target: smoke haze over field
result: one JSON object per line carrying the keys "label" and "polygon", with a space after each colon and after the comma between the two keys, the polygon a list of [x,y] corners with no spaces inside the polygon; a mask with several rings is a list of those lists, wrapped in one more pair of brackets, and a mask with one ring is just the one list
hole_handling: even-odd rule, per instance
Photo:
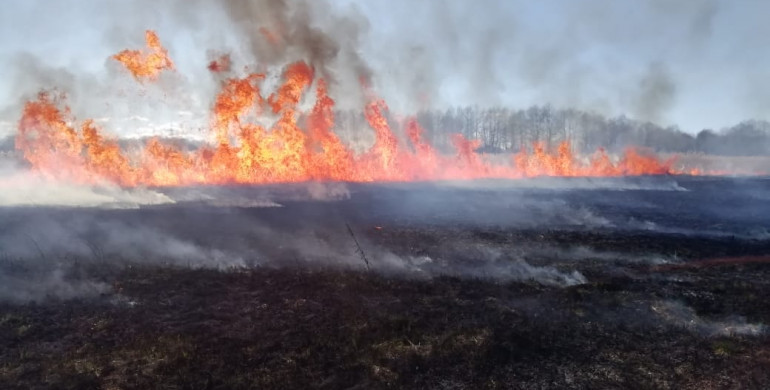
{"label": "smoke haze over field", "polygon": [[[749,118],[770,119],[768,99],[770,59],[766,51],[767,25],[761,19],[770,9],[766,2],[714,0],[684,3],[664,1],[634,2],[575,1],[486,1],[481,4],[461,1],[299,1],[269,0],[216,2],[201,0],[156,2],[144,1],[64,1],[54,3],[39,1],[8,1],[0,21],[0,69],[9,76],[0,85],[0,105],[4,119],[17,120],[19,102],[42,88],[57,87],[72,95],[70,103],[78,117],[118,117],[143,114],[159,122],[186,120],[178,111],[205,112],[218,82],[207,71],[207,50],[231,54],[235,71],[254,64],[279,65],[301,58],[311,61],[321,74],[333,81],[330,91],[343,108],[361,105],[360,80],[370,80],[375,88],[401,115],[425,108],[464,105],[505,105],[521,108],[536,104],[594,110],[610,115],[626,114],[638,119],[678,124],[691,133],[704,128],[720,128]],[[148,28],[157,30],[177,65],[178,73],[164,75],[158,86],[136,86],[109,57],[120,49],[141,46],[141,32]],[[206,124],[203,118],[190,127]],[[130,133],[130,125],[119,130]],[[272,39],[284,45],[270,45]]]}
{"label": "smoke haze over field", "polygon": [[[574,179],[544,178],[526,183],[505,181],[389,184],[297,183],[255,187],[213,186],[121,190],[110,186],[89,187],[37,182],[23,175],[27,187],[18,185],[0,195],[0,283],[0,301],[21,302],[89,297],[112,293],[108,285],[81,272],[79,266],[119,268],[136,265],[224,269],[248,267],[367,270],[392,277],[427,279],[445,276],[505,283],[517,282],[559,288],[590,283],[597,272],[646,279],[645,267],[684,263],[693,258],[681,257],[681,243],[696,240],[700,243],[727,242],[736,247],[767,244],[767,179],[679,178],[654,177],[603,179]],[[718,334],[725,326],[735,332],[758,332],[760,328],[749,323],[708,323],[685,309],[667,305],[657,315],[678,326],[693,323],[694,331]],[[611,245],[617,237],[641,237],[635,247]],[[645,236],[676,242],[675,249],[662,250]],[[584,244],[569,240],[570,235],[588,236]],[[28,188],[44,186],[38,193]]]}
{"label": "smoke haze over field", "polygon": [[[595,388],[618,378],[643,387],[678,384],[710,388],[688,377],[731,378],[712,366],[737,367],[757,383],[770,376],[759,368],[770,354],[766,297],[770,291],[770,89],[767,16],[770,6],[758,1],[508,0],[7,0],[0,16],[0,137],[0,341],[0,388],[162,386],[170,375],[178,387],[399,388],[477,388],[474,382]],[[424,371],[439,381],[420,380]]]}
{"label": "smoke haze over field", "polygon": [[[748,8],[714,0],[683,6],[662,1],[608,4],[597,0],[545,3],[490,1],[481,6],[462,1],[339,2],[300,0],[233,0],[222,2],[198,0],[57,3],[15,2],[10,6],[12,19],[0,20],[2,67],[11,75],[1,86],[2,117],[13,124],[25,100],[47,87],[64,93],[76,119],[90,118],[118,137],[156,134],[160,124],[181,131],[209,127],[208,113],[222,79],[251,72],[265,72],[264,91],[276,90],[287,65],[301,60],[313,67],[309,72],[328,81],[335,108],[361,111],[365,102],[380,94],[393,109],[393,117],[380,117],[382,123],[427,109],[466,106],[553,104],[666,123],[686,114],[687,103],[719,117],[696,119],[721,123],[751,114],[740,101],[725,111],[702,109],[714,97],[692,87],[720,88],[687,71],[697,62],[714,74],[753,76],[763,60],[743,62],[739,52],[725,63],[726,45],[741,40],[746,32],[725,32],[726,21],[755,14],[763,5],[744,2]],[[36,214],[36,219],[15,221],[0,243],[6,256],[27,258],[50,252],[75,256],[104,255],[205,266],[241,266],[283,260],[287,252],[299,259],[347,265],[357,264],[356,252],[339,244],[348,240],[343,230],[325,235],[304,225],[287,237],[273,226],[234,221],[232,235],[217,241],[193,231],[178,235],[177,225],[130,223],[120,219],[85,218],[76,213],[68,222]],[[410,219],[417,215],[441,224],[499,224],[515,228],[552,226],[571,228],[692,231],[691,227],[668,227],[649,220],[609,219],[599,209],[568,199],[547,192],[548,197],[475,193],[499,208],[465,202],[466,194],[450,190],[435,208],[436,200],[411,191],[385,200],[390,218]],[[78,186],[19,175],[16,166],[1,171],[7,191],[0,195],[0,207],[72,206],[114,208],[149,206],[172,207],[179,201],[215,208],[281,208],[283,201],[355,201],[346,185],[310,183],[285,198],[234,196],[226,190],[210,196],[185,186],[175,195],[146,189],[126,190],[108,185]],[[587,281],[578,271],[535,266],[489,247],[480,253],[481,271],[464,269],[455,272],[478,276],[488,271],[515,279],[533,278],[548,284],[571,285]],[[150,82],[132,76],[112,57],[118,50],[140,48],[144,29],[156,30],[175,65]],[[443,272],[440,258],[375,250],[378,267]],[[680,193],[677,182],[657,181],[652,190]],[[227,54],[228,66],[212,72],[211,60]],[[255,122],[276,120],[281,105],[271,113],[261,113]],[[35,115],[23,140],[36,140]],[[30,154],[43,154],[52,147],[43,142],[41,147],[22,150]],[[610,183],[612,190],[636,188],[638,183]],[[260,247],[239,234],[252,234],[263,241]],[[104,248],[96,250],[87,243],[96,235]],[[296,98],[306,112],[313,97]],[[36,231],[44,235],[41,241],[23,239]],[[588,189],[603,190],[602,183],[587,182]],[[319,177],[288,175],[289,181]],[[748,50],[759,43],[747,41],[740,46]],[[732,82],[756,85],[759,79]],[[667,169],[644,171],[658,174],[672,172]],[[546,181],[541,191],[555,190]],[[60,167],[43,158],[46,167]],[[159,159],[161,169],[171,161]],[[484,187],[474,183],[468,191]],[[201,183],[229,183],[225,180]]]}

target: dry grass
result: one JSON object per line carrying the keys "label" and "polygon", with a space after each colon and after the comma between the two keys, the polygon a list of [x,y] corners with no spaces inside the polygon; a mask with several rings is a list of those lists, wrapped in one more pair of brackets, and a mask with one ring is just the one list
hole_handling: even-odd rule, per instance
{"label": "dry grass", "polygon": [[688,154],[663,155],[664,158],[676,157],[674,167],[686,172],[696,169],[703,173],[707,173],[711,172],[725,174],[752,175],[759,174],[766,175],[770,175],[770,156],[724,156],[708,155],[700,153],[690,153]]}

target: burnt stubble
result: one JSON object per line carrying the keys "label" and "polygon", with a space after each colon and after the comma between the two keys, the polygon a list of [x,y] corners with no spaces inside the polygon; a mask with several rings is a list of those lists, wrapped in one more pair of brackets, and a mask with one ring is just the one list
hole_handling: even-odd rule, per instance
{"label": "burnt stubble", "polygon": [[[0,237],[4,252],[0,274],[7,287],[0,287],[0,387],[5,388],[542,388],[761,388],[770,382],[770,305],[765,298],[770,292],[769,181],[764,178],[718,178],[657,177],[628,179],[386,184],[342,184],[322,200],[316,187],[311,197],[302,185],[218,188],[154,189],[177,201],[173,204],[110,209],[98,208],[14,207],[0,210],[3,221]],[[372,263],[368,271],[360,252]]]}

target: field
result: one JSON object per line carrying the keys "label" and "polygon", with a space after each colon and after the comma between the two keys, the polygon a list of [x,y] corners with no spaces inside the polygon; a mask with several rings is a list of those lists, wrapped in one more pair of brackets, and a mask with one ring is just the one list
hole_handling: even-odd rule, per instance
{"label": "field", "polygon": [[159,202],[140,202],[147,194],[134,193],[98,207],[13,206],[0,209],[0,249],[0,388],[181,388],[204,389],[257,388],[422,388],[451,389],[502,388],[761,388],[770,382],[770,305],[766,298],[770,292],[770,181],[766,178],[644,177],[637,178],[370,184],[306,184],[255,187],[148,189]]}
{"label": "field", "polygon": [[725,156],[697,153],[686,153],[682,154],[664,154],[663,158],[675,158],[674,166],[686,172],[694,170],[701,172],[710,172],[714,174],[739,173],[750,175],[760,174],[767,175],[768,166],[770,166],[770,157],[766,156]]}

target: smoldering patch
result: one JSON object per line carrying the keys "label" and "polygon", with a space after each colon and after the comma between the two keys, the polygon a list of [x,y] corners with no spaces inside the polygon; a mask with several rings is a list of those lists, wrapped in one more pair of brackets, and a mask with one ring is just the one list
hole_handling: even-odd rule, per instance
{"label": "smoldering patch", "polygon": [[660,301],[651,303],[649,307],[652,313],[662,321],[672,326],[683,328],[709,337],[730,336],[759,336],[767,333],[767,326],[763,324],[753,323],[746,322],[746,319],[739,316],[733,316],[720,320],[710,320],[704,319],[697,314],[695,310],[679,302],[673,301]]}
{"label": "smoldering patch", "polygon": [[96,299],[112,293],[112,287],[102,280],[96,280],[78,271],[71,261],[56,260],[52,258],[14,259],[6,255],[0,260],[0,302],[7,302],[15,304],[25,304],[30,302],[63,301],[74,299]]}

